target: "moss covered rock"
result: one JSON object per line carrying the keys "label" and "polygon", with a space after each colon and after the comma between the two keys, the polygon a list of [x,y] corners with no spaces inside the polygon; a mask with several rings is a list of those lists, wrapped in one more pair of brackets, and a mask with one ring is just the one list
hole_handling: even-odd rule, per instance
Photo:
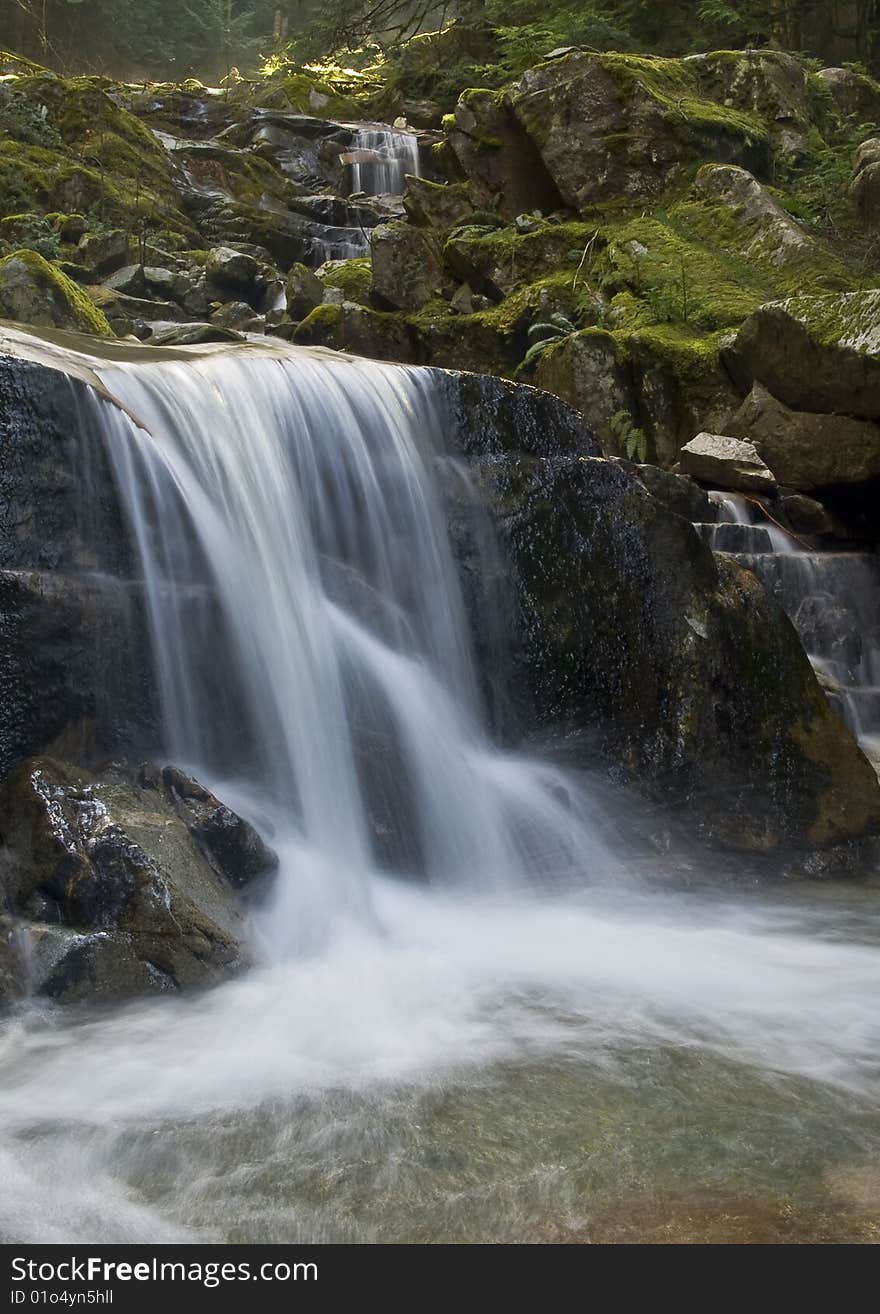
{"label": "moss covered rock", "polygon": [[509,91],[509,101],[517,118],[539,150],[543,162],[565,203],[578,210],[619,196],[646,199],[660,195],[693,161],[733,162],[763,173],[768,163],[768,130],[759,115],[719,104],[705,96],[694,68],[685,62],[614,54],[590,55],[577,52],[527,71]]}
{"label": "moss covered rock", "polygon": [[561,200],[558,187],[547,168],[534,138],[515,116],[510,99],[505,92],[477,89],[463,93],[453,115],[443,121],[450,146],[463,172],[476,192],[476,198],[495,205],[502,216],[510,220],[521,212],[537,208],[548,212],[559,207]]}
{"label": "moss covered rock", "polygon": [[393,309],[418,310],[441,293],[447,280],[439,245],[431,235],[402,223],[388,223],[374,228],[371,234],[372,278],[372,289],[378,303]]}
{"label": "moss covered rock", "polygon": [[801,296],[760,307],[742,326],[732,346],[725,353],[726,362],[744,387],[750,389],[756,381],[765,385],[773,395],[794,409],[880,419],[880,289],[826,296]]}
{"label": "moss covered rock", "polygon": [[0,315],[29,325],[67,329],[98,335],[110,335],[112,331],[106,317],[71,279],[58,268],[34,251],[22,250],[0,260]]}

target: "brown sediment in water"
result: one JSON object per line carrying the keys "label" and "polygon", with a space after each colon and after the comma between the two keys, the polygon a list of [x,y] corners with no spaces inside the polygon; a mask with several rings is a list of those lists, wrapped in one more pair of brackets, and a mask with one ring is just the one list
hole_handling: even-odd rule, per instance
{"label": "brown sediment in water", "polygon": [[[560,1244],[741,1244],[880,1243],[880,1196],[875,1192],[880,1180],[880,1170],[872,1169],[875,1190],[869,1208],[862,1208],[856,1192],[848,1193],[847,1204],[838,1203],[845,1191],[835,1192],[839,1199],[805,1203],[791,1198],[772,1198],[724,1193],[700,1192],[690,1194],[666,1193],[627,1198],[586,1211],[587,1217],[571,1225],[551,1222],[528,1240]],[[840,1183],[850,1180],[850,1170],[840,1170]],[[827,1183],[833,1190],[831,1178],[838,1179],[838,1172],[830,1175]]]}

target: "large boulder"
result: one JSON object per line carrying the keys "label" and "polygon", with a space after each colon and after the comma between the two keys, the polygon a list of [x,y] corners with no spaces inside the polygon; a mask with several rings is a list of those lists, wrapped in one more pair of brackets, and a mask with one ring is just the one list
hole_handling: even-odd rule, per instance
{"label": "large boulder", "polygon": [[720,104],[756,114],[773,128],[775,149],[785,154],[802,151],[811,122],[812,109],[808,76],[801,62],[794,56],[782,51],[752,49],[744,51],[721,51],[690,56],[683,62],[696,72],[704,93]]}
{"label": "large boulder", "polygon": [[745,243],[742,253],[745,259],[777,267],[795,267],[818,262],[817,243],[772,197],[765,187],[748,171],[735,165],[706,165],[699,171],[693,193],[711,202],[723,204],[743,232]]}
{"label": "large boulder", "polygon": [[34,326],[65,329],[99,335],[110,335],[112,331],[104,314],[84,294],[80,288],[55,265],[33,250],[20,250],[0,260],[0,316]]}
{"label": "large boulder", "polygon": [[767,133],[758,116],[716,104],[703,96],[695,71],[684,62],[623,55],[594,55],[577,52],[526,71],[507,93],[515,115],[539,150],[541,159],[566,204],[577,209],[622,196],[644,201],[664,191],[691,161],[704,160],[739,163],[754,171],[766,169]]}
{"label": "large boulder", "polygon": [[213,984],[250,962],[245,923],[235,890],[273,871],[278,861],[249,826],[194,781],[173,769],[110,767],[99,775],[44,757],[22,763],[8,778],[0,796],[0,833],[3,837],[3,883],[7,906],[19,919],[19,934],[28,939],[31,980],[37,991],[61,1002],[119,998]]}
{"label": "large boulder", "polygon": [[819,83],[832,99],[838,111],[845,117],[856,116],[859,122],[872,122],[880,124],[880,83],[852,68],[837,68],[824,68],[816,76]]}
{"label": "large boulder", "polygon": [[803,295],[761,306],[743,325],[725,356],[728,367],[747,392],[757,380],[788,406],[800,410],[880,419],[880,289],[818,296]]}
{"label": "large boulder", "polygon": [[846,416],[795,411],[782,404],[762,385],[756,384],[728,426],[732,435],[751,444],[782,485],[801,490],[808,490],[836,485],[862,484],[880,477],[880,424],[872,421],[853,419]]}

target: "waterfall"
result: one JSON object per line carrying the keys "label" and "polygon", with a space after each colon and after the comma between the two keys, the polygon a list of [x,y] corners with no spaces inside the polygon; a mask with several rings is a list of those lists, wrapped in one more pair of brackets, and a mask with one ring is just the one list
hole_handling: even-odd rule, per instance
{"label": "waterfall", "polygon": [[[444,474],[452,475],[428,373],[279,349],[99,368],[105,386],[125,408],[95,402],[145,579],[168,755],[212,779],[237,774],[259,798],[256,818],[295,847],[289,878],[297,888],[297,871],[323,871],[322,908],[367,913],[370,872],[378,867],[431,882],[483,890],[574,873],[590,875],[611,862],[577,800],[578,787],[549,765],[495,752],[485,732],[465,613],[442,506]],[[315,911],[298,907],[295,922]]]}
{"label": "waterfall", "polygon": [[358,126],[354,140],[345,157],[351,170],[350,195],[361,193],[371,196],[392,195],[399,196],[405,191],[405,175],[420,176],[418,140],[415,134],[376,125]]}

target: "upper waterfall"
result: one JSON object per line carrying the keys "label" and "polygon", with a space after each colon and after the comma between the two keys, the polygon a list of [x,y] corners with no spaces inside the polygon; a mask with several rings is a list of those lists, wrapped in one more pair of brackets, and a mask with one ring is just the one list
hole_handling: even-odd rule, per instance
{"label": "upper waterfall", "polygon": [[98,366],[99,378],[123,408],[94,400],[145,582],[167,753],[210,777],[244,775],[271,832],[299,846],[291,870],[322,868],[322,905],[364,911],[370,871],[377,868],[485,890],[608,860],[576,801],[577,789],[553,767],[495,751],[485,729],[465,612],[443,506],[443,478],[457,477],[443,448],[443,419],[428,372],[280,350]]}

